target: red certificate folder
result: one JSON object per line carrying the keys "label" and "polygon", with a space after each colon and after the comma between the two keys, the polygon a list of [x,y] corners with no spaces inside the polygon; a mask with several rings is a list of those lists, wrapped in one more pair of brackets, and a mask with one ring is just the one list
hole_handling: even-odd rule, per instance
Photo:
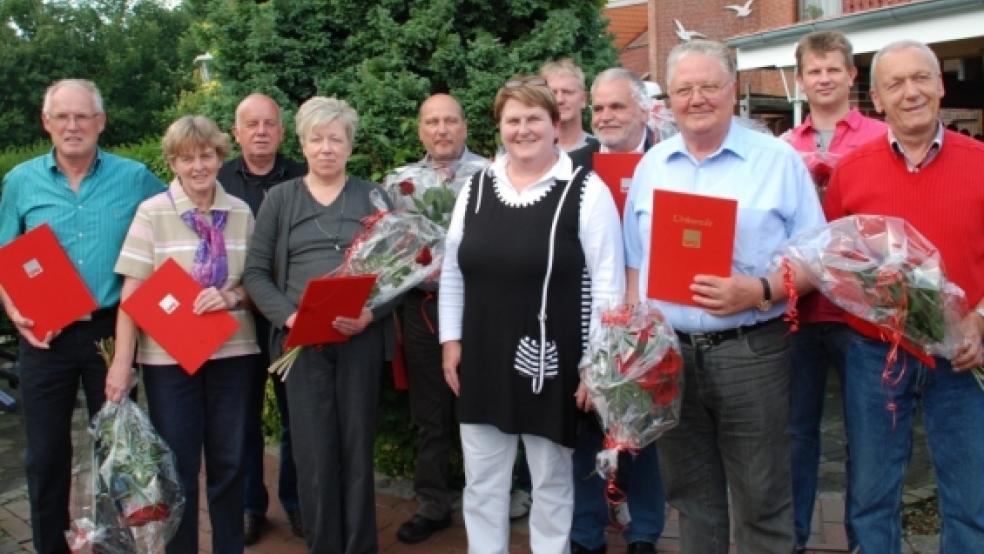
{"label": "red certificate folder", "polygon": [[624,207],[630,183],[636,167],[644,154],[638,152],[620,153],[606,153],[596,152],[593,156],[593,169],[609,188],[615,201],[620,217],[623,217]]}
{"label": "red certificate folder", "polygon": [[226,311],[209,312],[199,315],[193,313],[194,300],[203,288],[176,262],[170,257],[126,299],[121,304],[121,308],[181,366],[189,375],[193,375],[239,328],[239,323]]}
{"label": "red certificate folder", "polygon": [[689,288],[696,274],[714,275],[726,277],[731,275],[737,208],[736,200],[655,189],[653,197],[653,204],[647,297],[674,303],[695,305],[692,300],[694,294]]}
{"label": "red certificate folder", "polygon": [[350,338],[335,329],[331,324],[337,316],[357,318],[365,305],[376,279],[376,275],[359,275],[355,276],[326,277],[311,279],[304,290],[294,323],[285,341],[285,347],[341,342]]}
{"label": "red certificate folder", "polygon": [[0,249],[0,284],[5,290],[21,314],[34,321],[33,334],[42,341],[49,332],[58,331],[95,310],[98,305],[51,229],[47,224],[42,224],[17,238]]}

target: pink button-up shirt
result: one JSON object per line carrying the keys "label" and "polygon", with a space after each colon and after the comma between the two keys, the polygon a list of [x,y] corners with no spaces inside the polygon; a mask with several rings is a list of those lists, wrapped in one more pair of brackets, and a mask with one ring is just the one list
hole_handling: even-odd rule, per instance
{"label": "pink button-up shirt", "polygon": [[[827,163],[835,162],[838,156],[845,154],[874,139],[885,140],[888,128],[884,122],[863,116],[857,108],[852,108],[836,125],[827,151],[833,155]],[[805,296],[800,303],[800,320],[806,323],[817,322],[842,322],[841,310],[818,293]],[[817,132],[809,115],[804,122],[787,133],[784,137],[797,151],[807,154],[817,152]]]}

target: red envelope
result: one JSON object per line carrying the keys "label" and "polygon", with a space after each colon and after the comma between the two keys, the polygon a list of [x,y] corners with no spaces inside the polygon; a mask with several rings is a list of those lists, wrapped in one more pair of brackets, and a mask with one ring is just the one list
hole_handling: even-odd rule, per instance
{"label": "red envelope", "polygon": [[0,283],[22,315],[34,321],[33,333],[40,341],[50,332],[58,331],[92,312],[98,305],[48,224],[42,224],[17,238],[0,249]]}
{"label": "red envelope", "polygon": [[653,196],[653,203],[647,296],[651,298],[681,304],[695,305],[692,300],[693,292],[689,289],[695,275],[702,274],[726,277],[731,275],[737,210],[737,200],[675,192],[656,189]]}
{"label": "red envelope", "polygon": [[203,289],[173,258],[169,258],[126,299],[121,304],[122,309],[178,363],[189,375],[193,375],[239,328],[239,322],[226,311],[209,312],[199,315],[193,313],[194,300]]}
{"label": "red envelope", "polygon": [[315,278],[308,282],[302,296],[295,321],[285,341],[285,347],[343,342],[350,337],[337,331],[331,324],[337,316],[357,318],[364,307],[376,279],[376,275],[363,275]]}
{"label": "red envelope", "polygon": [[606,153],[596,152],[593,156],[593,169],[606,184],[609,188],[615,201],[620,217],[622,217],[630,182],[633,176],[635,169],[644,154],[636,152],[618,153]]}

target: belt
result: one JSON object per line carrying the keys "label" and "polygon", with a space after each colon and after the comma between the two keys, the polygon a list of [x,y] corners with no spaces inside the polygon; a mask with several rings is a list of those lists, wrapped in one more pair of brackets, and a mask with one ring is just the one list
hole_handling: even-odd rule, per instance
{"label": "belt", "polygon": [[76,320],[76,322],[83,322],[98,321],[115,316],[118,310],[118,306],[110,306],[112,307],[100,308]]}
{"label": "belt", "polygon": [[686,333],[678,331],[676,333],[682,343],[692,346],[699,346],[704,347],[715,346],[723,342],[735,339],[750,333],[761,329],[769,325],[777,322],[779,318],[772,319],[758,322],[752,325],[744,326],[718,331],[702,333]]}

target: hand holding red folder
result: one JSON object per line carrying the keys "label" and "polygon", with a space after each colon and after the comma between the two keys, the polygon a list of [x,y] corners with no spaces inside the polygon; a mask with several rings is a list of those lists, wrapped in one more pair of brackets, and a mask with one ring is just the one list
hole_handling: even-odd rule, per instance
{"label": "hand holding red folder", "polygon": [[[44,345],[49,336],[91,313],[98,305],[49,226],[44,224],[25,233],[0,249],[0,284],[22,317],[21,324],[27,323],[23,319],[32,321],[34,325],[26,328],[39,342],[35,346]],[[26,326],[17,325],[24,331]]]}
{"label": "hand holding red folder", "polygon": [[226,311],[214,311],[195,315],[194,302],[203,288],[173,259],[168,259],[132,294],[120,305],[141,329],[154,339],[188,374],[192,375],[239,329],[239,323]]}
{"label": "hand holding red folder", "polygon": [[350,337],[338,331],[332,324],[337,317],[356,318],[360,315],[376,279],[376,275],[356,275],[350,276],[316,278],[309,281],[302,296],[295,320],[285,342],[285,347],[342,342]]}

